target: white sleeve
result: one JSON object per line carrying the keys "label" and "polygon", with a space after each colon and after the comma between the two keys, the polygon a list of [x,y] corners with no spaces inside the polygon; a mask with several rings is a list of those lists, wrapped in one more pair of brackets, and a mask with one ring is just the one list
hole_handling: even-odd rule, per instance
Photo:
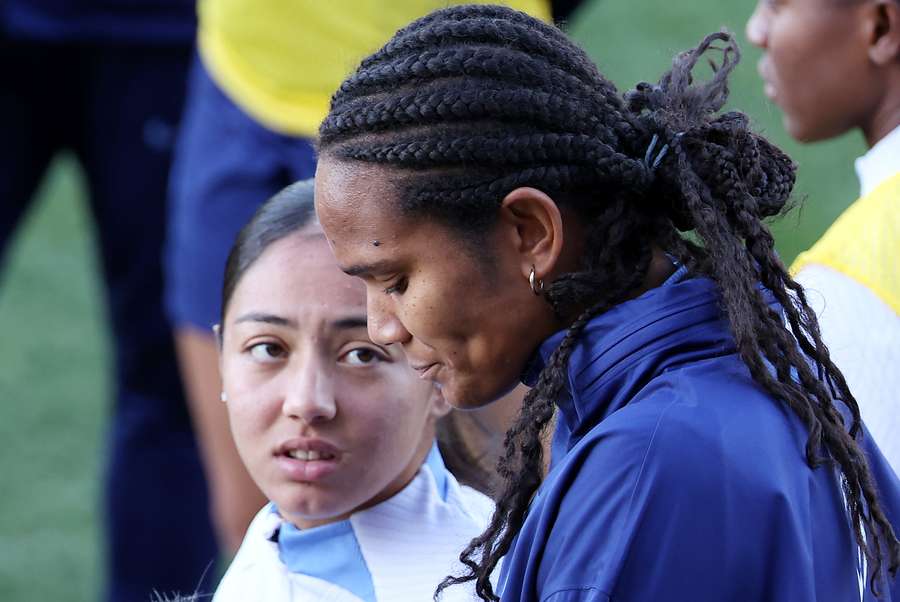
{"label": "white sleeve", "polygon": [[871,290],[844,274],[824,266],[813,264],[802,269],[795,279],[806,289],[809,303],[818,316],[823,338],[835,363],[845,376],[851,391],[858,401],[864,422],[881,450],[896,473],[900,474],[900,317]]}

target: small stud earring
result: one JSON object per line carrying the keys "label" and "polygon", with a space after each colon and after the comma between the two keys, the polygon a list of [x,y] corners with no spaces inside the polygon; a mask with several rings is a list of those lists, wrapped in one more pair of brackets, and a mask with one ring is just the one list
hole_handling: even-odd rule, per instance
{"label": "small stud earring", "polygon": [[228,400],[227,394],[223,391],[220,394],[220,401],[225,402],[229,401]]}
{"label": "small stud earring", "polygon": [[543,279],[536,279],[535,268],[536,267],[532,266],[531,271],[528,278],[532,291],[535,295],[539,295],[543,292],[544,286]]}

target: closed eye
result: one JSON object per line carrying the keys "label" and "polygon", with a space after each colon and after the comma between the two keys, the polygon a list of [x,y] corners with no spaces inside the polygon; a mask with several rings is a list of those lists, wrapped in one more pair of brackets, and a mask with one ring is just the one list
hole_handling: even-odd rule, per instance
{"label": "closed eye", "polygon": [[398,294],[402,293],[406,290],[407,284],[407,280],[405,277],[401,277],[393,284],[384,289],[384,294]]}

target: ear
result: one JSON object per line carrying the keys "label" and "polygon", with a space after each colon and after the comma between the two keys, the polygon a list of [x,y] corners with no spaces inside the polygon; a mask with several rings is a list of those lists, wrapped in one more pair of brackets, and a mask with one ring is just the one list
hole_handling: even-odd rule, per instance
{"label": "ear", "polygon": [[221,379],[223,373],[222,369],[223,349],[223,333],[221,325],[217,323],[212,326],[212,330],[216,341],[216,345],[218,360],[218,366],[220,378]]}
{"label": "ear", "polygon": [[869,42],[868,54],[870,59],[878,66],[885,66],[897,61],[900,56],[900,4],[895,0],[877,0],[868,7],[870,21]]}
{"label": "ear", "polygon": [[501,203],[500,219],[513,226],[516,246],[519,254],[522,276],[527,279],[534,268],[536,278],[543,279],[556,270],[563,247],[564,233],[561,211],[553,199],[541,191],[530,187],[521,187],[510,192]]}
{"label": "ear", "polygon": [[439,387],[434,385],[432,394],[429,401],[430,405],[430,416],[435,421],[445,416],[452,410],[452,406],[446,401]]}

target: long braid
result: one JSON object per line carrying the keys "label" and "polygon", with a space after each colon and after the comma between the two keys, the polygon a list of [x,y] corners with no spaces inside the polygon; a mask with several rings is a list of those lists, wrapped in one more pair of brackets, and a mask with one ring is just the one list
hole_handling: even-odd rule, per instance
{"label": "long braid", "polygon": [[[586,230],[585,250],[578,270],[548,283],[543,296],[570,328],[527,396],[516,424],[508,433],[498,471],[503,482],[492,523],[460,556],[469,573],[448,578],[439,588],[472,580],[482,600],[496,600],[489,577],[523,523],[543,470],[541,436],[552,418],[556,401],[565,391],[568,360],[590,318],[625,300],[643,282],[655,247],[715,280],[739,353],[754,380],[797,415],[808,431],[806,454],[809,466],[832,461],[842,473],[857,539],[873,567],[872,590],[885,565],[896,572],[900,547],[881,509],[864,456],[858,447],[859,411],[842,375],[830,360],[802,288],[791,279],[775,253],[774,240],[762,220],[785,210],[794,183],[795,167],[786,155],[750,130],[746,116],[735,112],[717,115],[728,96],[727,80],[740,55],[729,34],[709,35],[696,49],[679,55],[657,84],[642,83],[623,97],[597,70],[589,58],[557,29],[504,7],[457,6],[438,11],[401,29],[387,45],[366,59],[333,96],[331,111],[320,129],[320,153],[340,160],[378,163],[396,170],[400,211],[439,220],[465,237],[483,236],[495,221],[502,198],[520,186],[534,186],[576,211]],[[707,82],[695,83],[692,72],[699,59],[721,41],[722,61]],[[768,305],[760,285],[771,292],[784,309],[784,317]],[[848,429],[833,402],[843,401],[852,416]],[[655,158],[644,154],[658,140]],[[694,230],[694,241],[679,231]]]}
{"label": "long braid", "polygon": [[[856,437],[861,425],[858,405],[839,370],[833,363],[820,335],[815,314],[807,303],[802,287],[792,280],[774,250],[774,239],[760,217],[759,172],[743,163],[740,158],[758,156],[761,140],[745,131],[745,120],[731,115],[709,127],[710,132],[722,134],[732,129],[737,131],[723,139],[738,143],[738,150],[717,145],[716,136],[703,136],[702,128],[676,137],[673,142],[677,175],[693,226],[708,253],[707,267],[722,292],[723,303],[741,356],[756,381],[775,397],[786,402],[809,430],[806,452],[808,463],[815,467],[827,458],[838,465],[843,475],[856,540],[872,567],[871,588],[876,592],[882,564],[881,543],[886,544],[889,571],[897,571],[900,548],[891,525],[877,501],[877,493]],[[757,279],[773,294],[784,309],[790,330],[782,328],[782,316],[768,307],[760,290],[753,284]],[[781,169],[784,181],[776,182],[775,190],[788,194],[793,181],[793,170]],[[852,418],[849,432],[833,401],[840,400],[849,410]],[[726,62],[716,75],[726,75],[738,61],[737,47],[733,46],[734,62]],[[740,152],[740,142],[754,146],[752,152]],[[703,45],[691,56],[690,69],[703,50]],[[711,96],[715,110],[725,98]],[[788,164],[787,156],[774,154],[775,160]],[[728,39],[723,33],[705,40]],[[810,359],[817,365],[817,373],[809,366]],[[774,377],[767,363],[775,367]]]}

